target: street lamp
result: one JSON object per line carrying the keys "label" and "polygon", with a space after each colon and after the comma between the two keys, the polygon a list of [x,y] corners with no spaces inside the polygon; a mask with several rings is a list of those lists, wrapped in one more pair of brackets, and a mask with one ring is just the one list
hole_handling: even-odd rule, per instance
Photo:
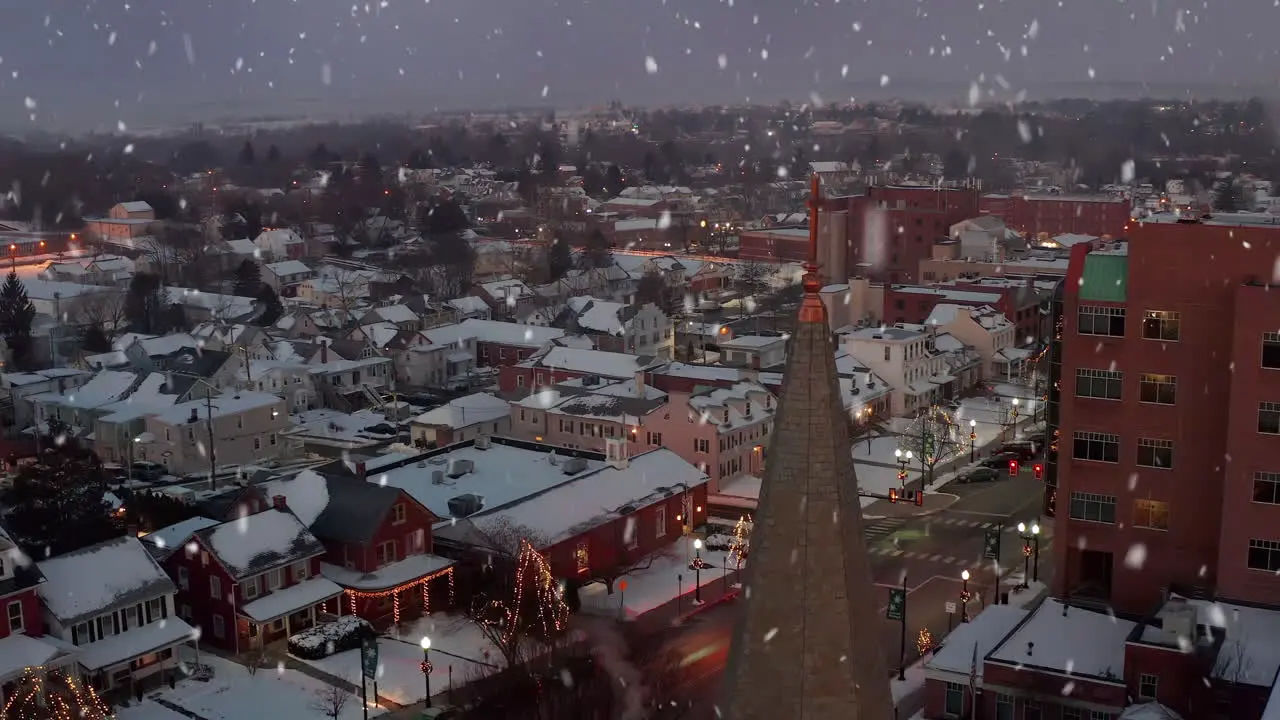
{"label": "street lamp", "polygon": [[694,540],[695,556],[694,564],[695,574],[695,597],[694,602],[697,606],[701,604],[700,591],[700,571],[702,566],[702,562],[700,556],[700,552],[703,546],[703,542],[700,538]]}
{"label": "street lamp", "polygon": [[1013,438],[1016,438],[1017,434],[1017,420],[1019,413],[1019,398],[1014,397],[1011,401],[1012,406],[1011,417],[1011,425]]}
{"label": "street lamp", "polygon": [[900,489],[905,495],[905,486],[907,475],[907,468],[913,457],[913,453],[910,449],[904,452],[901,448],[895,450],[895,458],[900,467],[898,478],[900,482]]}
{"label": "street lamp", "polygon": [[976,442],[976,419],[972,419],[969,421],[970,431],[969,435],[970,453],[970,462],[973,463],[976,458],[975,448]]}
{"label": "street lamp", "polygon": [[968,582],[970,578],[970,573],[967,569],[962,571],[961,575],[962,581],[962,589],[960,594],[961,606],[961,623],[968,623],[967,606],[971,596],[968,587]]}
{"label": "street lamp", "polygon": [[[1025,589],[1029,588],[1028,580],[1038,582],[1038,563],[1040,526],[1034,521],[1028,529],[1025,523],[1020,522],[1017,527],[1020,537],[1023,541],[1024,565],[1024,581],[1022,587]],[[1028,574],[1028,563],[1032,565]]]}
{"label": "street lamp", "polygon": [[425,707],[432,708],[430,682],[430,675],[432,671],[432,665],[429,659],[429,651],[431,642],[429,637],[423,636],[420,641],[420,645],[423,651],[423,660],[420,668],[424,678],[425,694]]}

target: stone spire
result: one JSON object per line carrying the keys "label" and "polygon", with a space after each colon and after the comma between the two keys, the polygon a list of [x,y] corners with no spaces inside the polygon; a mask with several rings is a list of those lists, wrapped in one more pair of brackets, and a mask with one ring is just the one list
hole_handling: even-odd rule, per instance
{"label": "stone spire", "polygon": [[888,671],[880,645],[881,622],[865,544],[847,420],[838,383],[826,310],[818,294],[823,284],[816,265],[820,184],[814,175],[810,203],[810,259],[803,282],[805,293],[789,348],[783,384],[751,538],[740,609],[719,706],[726,720],[890,720],[894,711]]}

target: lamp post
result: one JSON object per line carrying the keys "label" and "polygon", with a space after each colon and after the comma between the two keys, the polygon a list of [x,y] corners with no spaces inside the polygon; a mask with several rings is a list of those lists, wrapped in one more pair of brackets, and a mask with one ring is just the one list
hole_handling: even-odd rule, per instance
{"label": "lamp post", "polygon": [[695,605],[701,605],[700,590],[700,571],[702,564],[700,556],[700,552],[703,546],[703,541],[700,539],[695,539],[694,543],[695,553],[694,567],[695,571],[695,596],[694,601]]}
{"label": "lamp post", "polygon": [[1019,398],[1014,397],[1011,401],[1012,406],[1011,417],[1012,438],[1016,439],[1017,435],[1017,420],[1019,413]]}
{"label": "lamp post", "polygon": [[[1030,575],[1030,563],[1033,552],[1031,544],[1031,536],[1027,534],[1028,528],[1025,523],[1019,521],[1017,528],[1020,538],[1023,542],[1024,568],[1024,576],[1020,588],[1025,590],[1029,589]],[[1037,525],[1036,530],[1039,530]]]}
{"label": "lamp post", "polygon": [[863,417],[862,422],[864,426],[864,430],[866,435],[867,449],[869,455],[872,448],[872,442],[870,422],[872,411],[871,407],[864,407],[862,411]]}
{"label": "lamp post", "polygon": [[970,431],[969,435],[970,455],[970,462],[973,463],[976,459],[976,419],[972,419],[969,421]]}
{"label": "lamp post", "polygon": [[1037,522],[1033,522],[1029,528],[1023,523],[1018,523],[1018,529],[1024,543],[1024,588],[1028,587],[1027,582],[1027,561],[1031,563],[1030,581],[1038,582],[1039,537],[1041,529]]}
{"label": "lamp post", "polygon": [[430,682],[430,675],[433,669],[429,658],[429,650],[431,643],[429,637],[425,636],[420,639],[420,645],[423,651],[423,660],[420,667],[424,678],[425,694],[425,708],[432,708]]}
{"label": "lamp post", "polygon": [[913,457],[913,452],[910,450],[904,451],[900,449],[895,449],[895,458],[900,467],[899,478],[901,487],[900,490],[905,494],[905,486],[907,474],[907,468]]}
{"label": "lamp post", "polygon": [[970,598],[970,594],[968,590],[968,582],[970,578],[970,572],[966,569],[961,572],[962,584],[962,589],[960,594],[961,606],[961,623],[968,623],[967,606]]}

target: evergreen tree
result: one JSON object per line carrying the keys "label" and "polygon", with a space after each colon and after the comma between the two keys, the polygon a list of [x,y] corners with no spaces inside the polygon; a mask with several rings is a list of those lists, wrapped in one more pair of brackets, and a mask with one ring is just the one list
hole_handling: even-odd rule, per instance
{"label": "evergreen tree", "polygon": [[130,328],[135,332],[147,334],[161,334],[169,329],[168,309],[170,305],[166,290],[162,285],[159,277],[150,273],[141,272],[134,274],[126,295],[124,312]]}
{"label": "evergreen tree", "polygon": [[255,164],[255,151],[251,141],[246,141],[239,154],[239,160],[242,165],[250,166]]}
{"label": "evergreen tree", "polygon": [[1216,183],[1213,193],[1213,208],[1220,212],[1237,212],[1244,209],[1240,202],[1242,198],[1237,185],[1230,180],[1221,180]]}
{"label": "evergreen tree", "polygon": [[668,294],[666,282],[657,271],[649,271],[642,276],[637,284],[634,300],[635,306],[642,306],[648,303],[653,303],[665,310]]}
{"label": "evergreen tree", "polygon": [[943,168],[943,177],[950,180],[961,180],[969,176],[969,156],[957,145],[953,145],[948,151],[944,157]]}
{"label": "evergreen tree", "polygon": [[246,258],[237,268],[235,274],[233,294],[242,297],[257,297],[262,285],[260,266],[254,260]]}
{"label": "evergreen tree", "polygon": [[0,335],[4,338],[15,366],[19,368],[28,368],[34,359],[32,351],[33,344],[31,330],[36,311],[29,298],[25,287],[19,279],[15,271],[11,271],[4,285],[0,287]]}
{"label": "evergreen tree", "polygon": [[588,237],[579,261],[583,269],[606,268],[613,264],[613,260],[609,240],[600,230],[596,229]]}
{"label": "evergreen tree", "polygon": [[101,326],[94,324],[86,327],[81,336],[81,348],[87,352],[94,353],[104,353],[112,350],[111,341],[104,331]]}
{"label": "evergreen tree", "polygon": [[256,323],[264,327],[275,324],[284,313],[284,306],[274,289],[269,285],[262,283],[256,297],[263,310]]}
{"label": "evergreen tree", "polygon": [[625,188],[625,182],[620,167],[615,164],[610,164],[606,170],[603,184],[605,193],[611,197],[619,195]]}
{"label": "evergreen tree", "polygon": [[56,420],[49,423],[49,435],[36,462],[21,467],[11,485],[0,498],[10,511],[6,517],[7,525],[24,552],[37,561],[119,536],[121,529],[104,497],[107,487],[106,476],[101,463],[94,453],[66,435],[66,426]]}
{"label": "evergreen tree", "polygon": [[314,169],[322,169],[328,166],[334,158],[325,143],[319,143],[311,152],[308,156],[308,163]]}
{"label": "evergreen tree", "polygon": [[269,146],[266,161],[271,164],[278,164],[281,160],[281,153],[278,147],[274,144]]}
{"label": "evergreen tree", "polygon": [[553,241],[548,251],[548,261],[551,280],[559,280],[572,268],[573,262],[572,251],[568,243],[564,240],[557,238]]}

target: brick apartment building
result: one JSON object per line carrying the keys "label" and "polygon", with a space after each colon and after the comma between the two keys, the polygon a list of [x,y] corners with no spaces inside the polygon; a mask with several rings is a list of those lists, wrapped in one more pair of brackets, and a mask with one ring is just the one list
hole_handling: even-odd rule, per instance
{"label": "brick apartment building", "polygon": [[1001,217],[1008,227],[1030,236],[1037,236],[1042,233],[1052,236],[1071,233],[1098,236],[1123,237],[1130,224],[1131,205],[1128,200],[1111,196],[1027,194],[1017,195],[990,194],[981,196],[979,203],[979,213]]}
{"label": "brick apartment building", "polygon": [[913,285],[894,285],[885,287],[883,317],[885,323],[923,323],[936,305],[945,303],[977,307],[988,305],[998,310],[1017,326],[1019,345],[1041,340],[1046,329],[1040,307],[1043,301],[1038,284],[1028,279],[980,278],[972,280],[959,280],[925,286]]}

